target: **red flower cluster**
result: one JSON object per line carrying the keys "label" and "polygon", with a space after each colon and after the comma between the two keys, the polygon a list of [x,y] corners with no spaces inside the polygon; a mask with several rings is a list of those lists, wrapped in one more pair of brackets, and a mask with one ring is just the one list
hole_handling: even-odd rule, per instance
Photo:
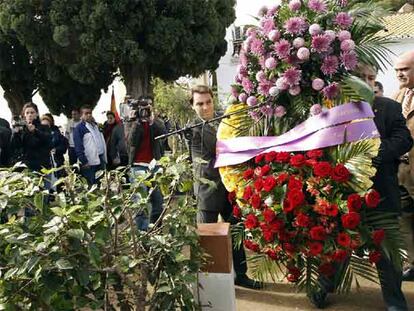
{"label": "red flower cluster", "polygon": [[358,248],[369,249],[369,262],[376,263],[382,257],[378,249],[385,237],[385,231],[381,229],[374,231],[364,225],[364,210],[377,207],[380,202],[380,194],[373,189],[364,194],[353,193],[348,182],[354,178],[344,164],[334,163],[320,150],[312,150],[305,153],[270,152],[256,157],[253,164],[242,173],[245,182],[243,194],[238,203],[233,205],[233,216],[242,219],[251,239],[244,242],[247,249],[266,254],[270,259],[284,261],[288,267],[287,279],[294,283],[300,278],[302,267],[298,258],[308,256],[313,257],[320,262],[319,273],[329,276],[335,273],[334,262],[343,262]]}

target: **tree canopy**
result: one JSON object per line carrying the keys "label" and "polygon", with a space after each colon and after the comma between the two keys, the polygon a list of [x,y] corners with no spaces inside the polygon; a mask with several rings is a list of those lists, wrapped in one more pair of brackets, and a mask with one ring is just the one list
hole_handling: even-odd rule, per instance
{"label": "tree canopy", "polygon": [[[28,52],[36,70],[40,70],[41,84],[41,94],[46,95],[45,102],[56,113],[67,110],[66,105],[61,108],[60,104],[67,96],[56,98],[60,94],[68,94],[77,91],[77,86],[84,90],[74,97],[77,100],[92,98],[111,82],[116,72],[124,78],[128,93],[134,97],[152,92],[150,84],[151,78],[156,77],[166,80],[173,80],[185,74],[196,76],[209,69],[215,69],[221,56],[225,53],[227,46],[225,39],[226,28],[235,20],[234,4],[236,0],[145,0],[119,0],[2,0],[0,4],[0,27],[3,32],[15,35],[18,41]],[[74,89],[58,90],[69,85]]]}

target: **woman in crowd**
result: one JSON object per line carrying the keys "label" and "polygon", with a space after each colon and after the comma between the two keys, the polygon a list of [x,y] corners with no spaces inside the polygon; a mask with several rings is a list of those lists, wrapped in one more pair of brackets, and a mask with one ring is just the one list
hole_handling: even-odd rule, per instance
{"label": "woman in crowd", "polygon": [[107,116],[107,120],[104,125],[103,131],[107,149],[108,169],[113,169],[120,165],[124,166],[128,165],[128,158],[126,145],[124,131],[123,127],[121,122],[117,122],[115,118],[115,114],[109,110],[106,115]]}
{"label": "woman in crowd", "polygon": [[52,141],[50,129],[40,123],[39,117],[38,108],[34,103],[30,102],[24,105],[22,111],[22,118],[23,122],[13,127],[12,143],[12,147],[15,153],[21,153],[19,158],[32,171],[39,171],[43,168],[51,168],[50,153],[52,146]]}
{"label": "woman in crowd", "polygon": [[[68,148],[68,142],[67,138],[63,136],[59,129],[55,124],[52,114],[46,112],[41,118],[41,124],[49,128],[51,133],[52,145],[51,155],[52,165],[56,167],[60,167],[64,165],[64,156]],[[57,177],[62,177],[64,170],[57,171]]]}

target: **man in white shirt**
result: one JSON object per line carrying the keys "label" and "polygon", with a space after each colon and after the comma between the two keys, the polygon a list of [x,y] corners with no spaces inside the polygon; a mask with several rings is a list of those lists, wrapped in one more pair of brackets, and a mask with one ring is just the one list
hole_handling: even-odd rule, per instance
{"label": "man in white shirt", "polygon": [[65,129],[65,136],[68,140],[69,141],[69,145],[68,152],[70,165],[76,164],[77,160],[75,149],[74,138],[73,136],[75,127],[81,122],[80,115],[80,111],[77,109],[73,109],[71,112],[71,119],[69,119]]}

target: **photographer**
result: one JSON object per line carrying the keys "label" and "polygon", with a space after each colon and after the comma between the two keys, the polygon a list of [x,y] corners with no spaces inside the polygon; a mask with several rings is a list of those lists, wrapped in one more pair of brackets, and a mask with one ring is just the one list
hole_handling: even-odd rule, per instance
{"label": "photographer", "polygon": [[22,121],[15,122],[13,125],[13,131],[11,144],[14,152],[17,158],[27,165],[30,170],[35,171],[39,171],[43,168],[51,168],[51,163],[49,155],[52,148],[52,140],[50,130],[46,127],[40,124],[38,116],[38,106],[30,102],[24,105],[22,111]]}
{"label": "photographer", "polygon": [[[154,117],[153,110],[153,99],[149,96],[142,96],[137,100],[129,99],[129,104],[131,111],[129,122],[131,126],[128,143],[129,149],[129,163],[131,166],[131,182],[133,182],[135,176],[143,173],[149,171],[150,163],[154,160],[159,160],[163,155],[162,141],[153,138],[166,133],[164,123],[160,120]],[[163,198],[160,190],[157,186],[151,194],[150,200],[151,200],[150,222],[155,223],[161,214],[163,209]],[[142,214],[137,216],[136,220],[139,230],[146,230],[148,226],[148,220],[146,216]]]}

